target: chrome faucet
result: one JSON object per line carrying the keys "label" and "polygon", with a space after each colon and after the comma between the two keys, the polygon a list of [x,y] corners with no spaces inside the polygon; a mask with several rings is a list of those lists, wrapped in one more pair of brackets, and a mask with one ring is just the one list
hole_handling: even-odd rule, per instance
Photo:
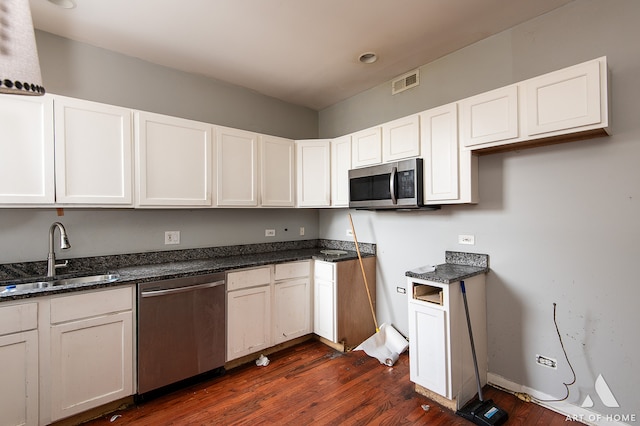
{"label": "chrome faucet", "polygon": [[64,267],[68,266],[68,260],[60,264],[56,264],[55,254],[54,247],[54,233],[56,228],[58,228],[60,232],[60,249],[67,249],[71,247],[66,231],[62,223],[58,222],[54,222],[51,226],[49,230],[49,251],[47,259],[47,277],[51,277],[55,276],[55,271],[57,268]]}

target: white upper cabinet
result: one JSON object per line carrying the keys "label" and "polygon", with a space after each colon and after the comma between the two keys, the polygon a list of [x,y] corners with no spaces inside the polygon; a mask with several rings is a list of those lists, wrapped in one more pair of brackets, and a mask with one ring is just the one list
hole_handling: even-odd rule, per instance
{"label": "white upper cabinet", "polygon": [[512,85],[462,100],[459,104],[461,118],[460,129],[463,146],[468,147],[517,138],[519,134],[518,121],[518,85]]}
{"label": "white upper cabinet", "polygon": [[383,162],[387,162],[420,156],[420,122],[418,114],[415,114],[392,121],[382,125],[382,136]]}
{"label": "white upper cabinet", "polygon": [[420,138],[422,146],[422,154],[424,161],[424,198],[426,204],[436,204],[446,201],[456,201],[460,198],[459,183],[459,162],[457,105],[455,103],[425,111],[420,114],[421,129]]}
{"label": "white upper cabinet", "polygon": [[54,174],[53,98],[48,95],[40,97],[13,95],[1,95],[0,100],[0,204],[52,204],[55,198]]}
{"label": "white upper cabinet", "polygon": [[258,167],[259,153],[258,134],[251,132],[220,126],[216,126],[217,154],[217,205],[231,207],[235,206],[254,207],[258,206]]}
{"label": "white upper cabinet", "polygon": [[351,136],[348,135],[331,140],[331,206],[336,207],[348,207],[349,203],[349,183],[348,172],[351,168]]}
{"label": "white upper cabinet", "polygon": [[293,140],[272,136],[260,135],[260,146],[261,160],[260,164],[261,176],[260,184],[261,190],[261,205],[267,207],[295,207],[295,143]]}
{"label": "white upper cabinet", "polygon": [[308,140],[296,141],[297,195],[297,207],[328,207],[331,203],[331,188],[330,179],[331,167],[330,140],[321,139],[319,140]]}
{"label": "white upper cabinet", "polygon": [[361,167],[378,164],[382,163],[382,134],[381,127],[377,126],[354,133],[351,135],[352,147],[352,168],[356,168]]}
{"label": "white upper cabinet", "polygon": [[606,57],[591,61],[525,81],[523,84],[526,96],[527,135],[532,136],[553,132],[571,130],[587,126],[602,128],[608,126],[607,97],[607,78]]}
{"label": "white upper cabinet", "polygon": [[56,202],[66,204],[95,204],[133,206],[133,175],[132,113],[130,109],[65,97],[55,96],[54,101],[55,129],[55,148]]}
{"label": "white upper cabinet", "polygon": [[212,126],[208,124],[179,118],[145,112],[135,111],[136,178],[136,205],[142,207],[183,206],[212,206],[212,159],[213,155]]}

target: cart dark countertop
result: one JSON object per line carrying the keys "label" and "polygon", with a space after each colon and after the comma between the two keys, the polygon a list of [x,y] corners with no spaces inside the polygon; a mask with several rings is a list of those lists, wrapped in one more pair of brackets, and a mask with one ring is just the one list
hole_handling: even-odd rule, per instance
{"label": "cart dark countertop", "polygon": [[[196,249],[180,251],[80,259],[70,260],[79,266],[77,271],[62,275],[55,278],[66,278],[97,274],[119,274],[118,281],[73,284],[0,293],[0,302],[31,298],[41,296],[134,284],[159,280],[178,278],[194,275],[201,275],[238,269],[305,260],[317,260],[336,262],[357,259],[357,252],[345,242],[334,242],[323,240],[313,247],[308,244],[293,245],[286,243],[280,244],[240,246],[210,249]],[[0,290],[7,285],[40,281],[47,281],[45,277],[28,274],[32,271],[41,269],[39,265],[18,264],[20,265],[0,265],[16,274],[14,278],[0,280]],[[359,243],[363,257],[375,256],[375,245]],[[338,250],[346,252],[339,255],[321,253],[328,249]]]}
{"label": "cart dark countertop", "polygon": [[480,274],[489,272],[489,259],[488,255],[471,253],[447,251],[445,255],[445,263],[437,265],[434,271],[424,272],[413,270],[408,271],[404,274],[408,277],[447,284],[460,281]]}

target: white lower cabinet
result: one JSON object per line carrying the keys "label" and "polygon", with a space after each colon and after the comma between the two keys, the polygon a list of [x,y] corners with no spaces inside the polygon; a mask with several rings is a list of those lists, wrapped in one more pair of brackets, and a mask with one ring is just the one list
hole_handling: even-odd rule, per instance
{"label": "white lower cabinet", "polygon": [[275,265],[274,274],[273,315],[273,343],[277,344],[312,333],[311,296],[310,261],[302,261]]}
{"label": "white lower cabinet", "polygon": [[[416,384],[419,392],[423,389],[443,397],[439,402],[454,409],[461,407],[475,395],[477,388],[460,282],[446,284],[413,278],[408,278],[409,348],[410,370],[410,380]],[[469,309],[481,383],[485,385],[488,366],[487,354],[485,275],[478,275],[464,280],[469,304]]]}
{"label": "white lower cabinet", "polygon": [[234,271],[227,273],[227,361],[250,355],[280,343],[311,333],[311,300],[310,261],[299,261]]}
{"label": "white lower cabinet", "polygon": [[4,425],[38,425],[39,421],[38,362],[38,336],[37,325],[38,307],[37,303],[4,304],[0,305],[0,362],[3,367],[2,378],[0,382],[0,423]]}
{"label": "white lower cabinet", "polygon": [[[358,260],[348,260],[336,262],[328,262],[316,260],[314,264],[314,333],[346,349],[350,349],[357,346],[376,332],[361,269]],[[376,292],[376,257],[363,257],[363,265],[367,278],[368,286],[375,310]]]}
{"label": "white lower cabinet", "polygon": [[50,382],[51,420],[58,420],[133,394],[133,291],[131,287],[119,288],[52,298],[50,308]]}

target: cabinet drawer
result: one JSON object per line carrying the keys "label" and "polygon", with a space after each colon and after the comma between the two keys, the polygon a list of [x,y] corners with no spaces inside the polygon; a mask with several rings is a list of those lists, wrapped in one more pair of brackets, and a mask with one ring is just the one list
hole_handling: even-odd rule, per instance
{"label": "cabinet drawer", "polygon": [[315,268],[314,277],[329,281],[335,281],[334,273],[335,269],[335,264],[330,262],[316,261],[315,264]]}
{"label": "cabinet drawer", "polygon": [[51,304],[50,320],[52,324],[81,319],[99,316],[111,313],[123,311],[132,310],[133,302],[133,294],[130,286],[120,288],[65,296],[52,299]]}
{"label": "cabinet drawer", "polygon": [[9,306],[4,306],[0,307],[0,335],[16,333],[31,330],[37,328],[37,317],[38,307],[37,303],[26,303],[22,304]]}
{"label": "cabinet drawer", "polygon": [[271,280],[271,266],[257,268],[233,272],[229,272],[227,275],[227,290],[229,291],[261,285],[270,284]]}
{"label": "cabinet drawer", "polygon": [[274,280],[278,281],[279,280],[302,277],[307,277],[310,273],[310,261],[301,261],[299,262],[293,262],[289,263],[277,264],[275,266]]}

